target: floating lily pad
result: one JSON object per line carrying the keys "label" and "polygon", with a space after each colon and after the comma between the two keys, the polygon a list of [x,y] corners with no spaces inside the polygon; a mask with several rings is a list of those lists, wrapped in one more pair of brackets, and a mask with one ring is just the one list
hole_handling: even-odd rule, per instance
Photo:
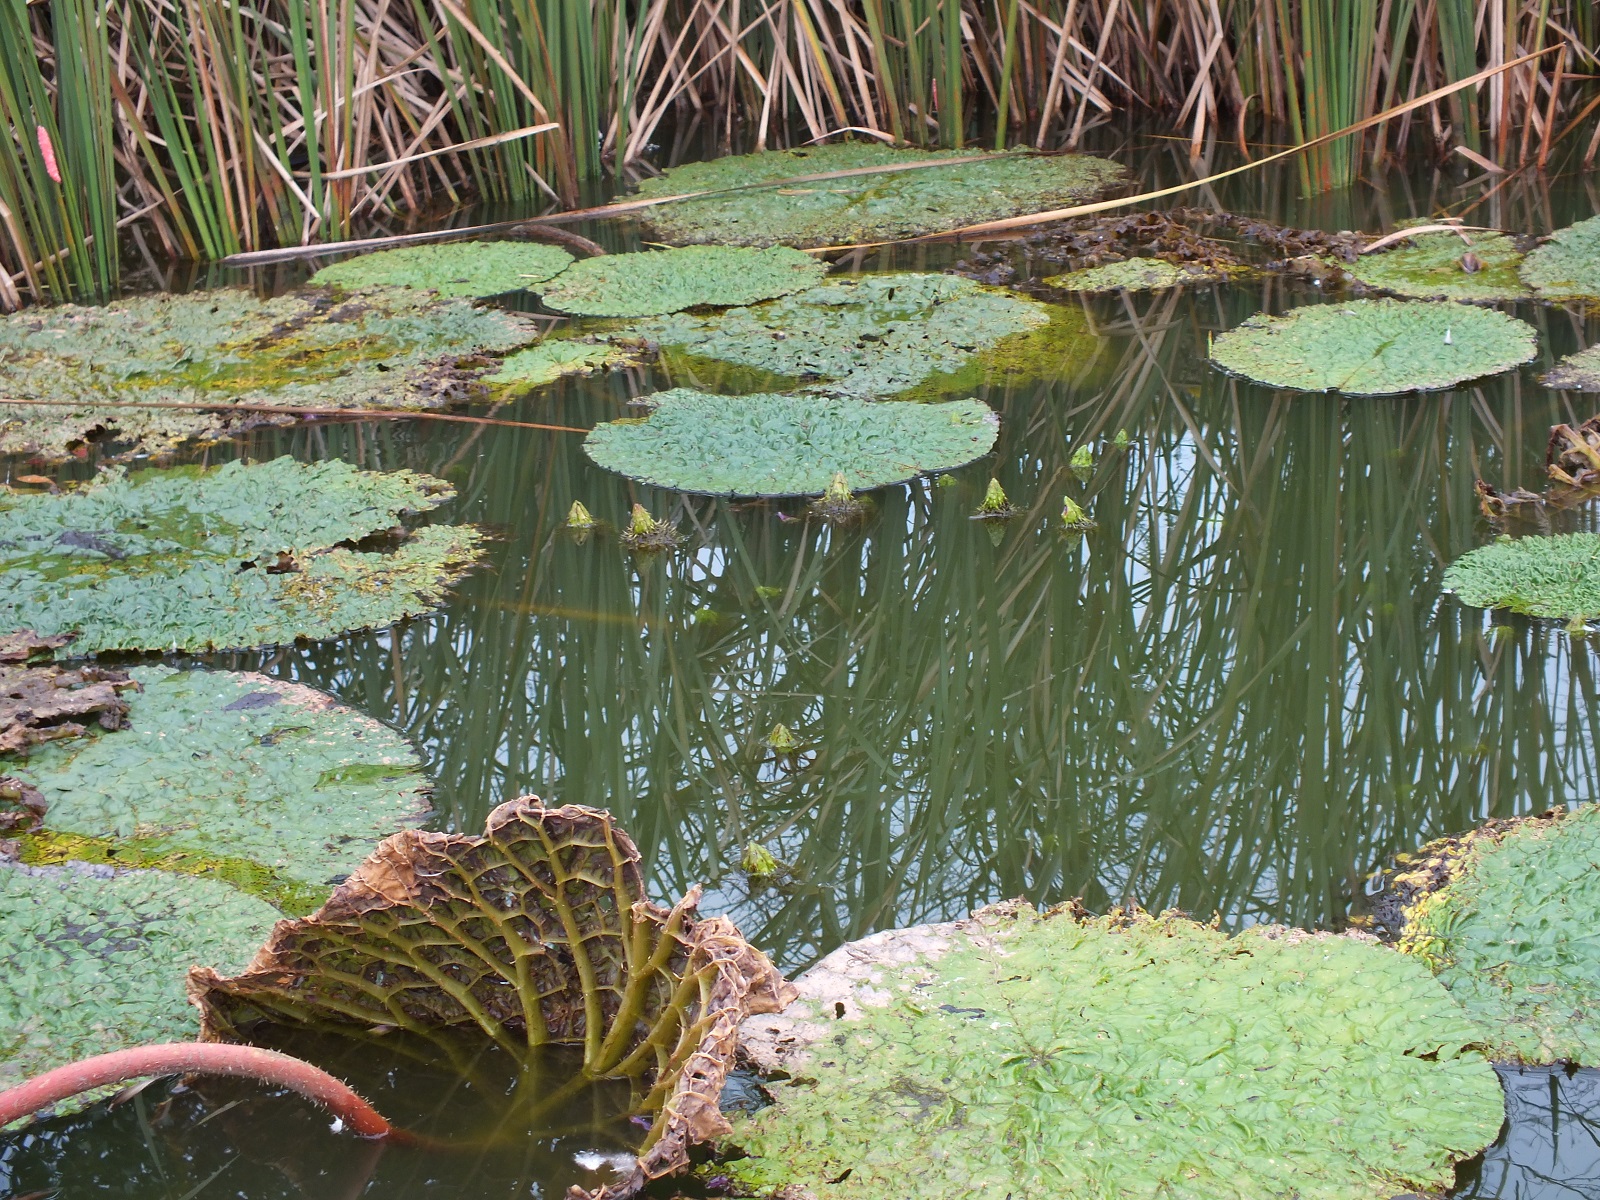
{"label": "floating lily pad", "polygon": [[798,981],[800,1003],[746,1025],[745,1048],[763,1068],[781,1067],[789,1078],[771,1087],[778,1103],[736,1123],[731,1142],[751,1155],[718,1166],[754,1195],[791,1183],[840,1200],[885,1200],[906,1195],[909,1178],[919,1200],[988,1196],[1346,1200],[1387,1200],[1398,1192],[1444,1190],[1453,1182],[1452,1164],[1492,1142],[1502,1122],[1501,1092],[1493,1068],[1471,1047],[1480,1032],[1422,964],[1368,940],[1258,928],[1234,937],[1177,917],[1040,915],[1008,904],[964,923],[882,933],[835,953]]}
{"label": "floating lily pad", "polygon": [[3,770],[39,790],[47,806],[42,832],[138,843],[130,849],[146,862],[181,852],[202,859],[232,858],[252,862],[277,877],[325,890],[353,871],[379,841],[402,828],[417,825],[429,813],[428,786],[416,755],[398,733],[310,688],[256,674],[146,667],[129,672],[142,691],[127,691],[127,729],[40,746]]}
{"label": "floating lily pad", "polygon": [[1503,823],[1487,835],[1460,840],[1458,852],[1447,854],[1442,884],[1428,888],[1406,910],[1401,947],[1429,963],[1452,994],[1484,1028],[1492,1056],[1530,1062],[1568,1061],[1592,1066],[1600,1063],[1600,955],[1596,955],[1594,918],[1600,904],[1600,806],[1591,805],[1565,815]]}
{"label": "floating lily pad", "polygon": [[656,206],[643,214],[660,239],[669,242],[754,246],[787,245],[802,247],[892,239],[943,231],[996,218],[1066,206],[1089,198],[1123,177],[1120,166],[1088,156],[894,149],[877,143],[836,144],[727,157],[675,167],[639,186],[640,197],[651,198],[786,180],[805,175],[949,159],[949,165],[884,174],[868,174],[752,190]]}
{"label": "floating lily pad", "polygon": [[811,384],[810,390],[840,395],[884,397],[905,391],[937,375],[963,371],[1010,337],[1046,326],[1052,317],[1048,307],[953,275],[889,274],[832,282],[761,305],[702,315],[684,313],[636,322],[614,337],[651,341],[663,347],[670,362],[674,354],[693,360],[711,360],[767,373],[770,391],[794,382]]}
{"label": "floating lily pad", "polygon": [[1600,344],[1565,357],[1549,372],[1540,379],[1544,386],[1555,389],[1582,391],[1600,391]]}
{"label": "floating lily pad", "polygon": [[490,242],[468,241],[403,247],[355,256],[320,269],[309,281],[314,285],[331,285],[353,290],[393,287],[430,290],[444,297],[484,297],[524,290],[551,279],[574,263],[573,257],[557,247],[529,242],[507,241]]}
{"label": "floating lily pad", "polygon": [[781,395],[718,396],[677,388],[653,397],[655,408],[647,418],[630,418],[598,425],[585,439],[585,450],[598,465],[644,482],[689,493],[746,496],[822,495],[838,473],[853,491],[883,487],[927,473],[955,469],[989,452],[998,434],[998,416],[984,403],[973,399],[943,403],[867,402],[852,399]]}
{"label": "floating lily pad", "polygon": [[[232,403],[348,409],[437,407],[482,392],[475,380],[494,363],[483,355],[512,350],[537,338],[537,325],[525,316],[403,289],[380,289],[332,301],[324,294],[291,294],[265,301],[245,290],[225,289],[181,295],[143,295],[100,307],[61,306],[0,317],[0,399],[42,403],[0,405],[0,452],[63,457],[73,445],[103,433],[138,450],[161,451],[189,438],[218,438],[249,424],[290,418],[227,411]],[[216,411],[112,407],[137,402],[206,405]]]}
{"label": "floating lily pad", "polygon": [[609,344],[571,339],[548,338],[535,345],[506,357],[494,373],[483,377],[484,383],[512,388],[528,388],[551,382],[566,375],[583,374],[616,366],[630,365],[637,360],[623,348]]}
{"label": "floating lily pad", "polygon": [[92,484],[62,494],[0,495],[0,608],[12,623],[49,635],[77,631],[74,654],[109,650],[238,648],[331,637],[355,629],[384,626],[431,609],[476,555],[479,537],[470,527],[427,525],[386,553],[350,548],[349,542],[390,532],[403,515],[435,506],[452,493],[446,484],[411,472],[371,473],[334,461],[306,466],[286,457],[265,464],[108,473]]}
{"label": "floating lily pad", "polygon": [[1163,259],[1137,258],[1056,275],[1042,280],[1044,285],[1063,291],[1088,292],[1120,290],[1154,290],[1186,285],[1205,284],[1222,281],[1238,273],[1200,265],[1176,264]]}
{"label": "floating lily pad", "polygon": [[1353,263],[1339,264],[1364,285],[1403,296],[1424,299],[1447,299],[1461,301],[1490,301],[1520,299],[1530,292],[1517,273],[1523,257],[1512,238],[1500,233],[1472,233],[1468,242],[1453,233],[1437,232],[1418,235],[1407,243],[1375,253],[1359,256]]}
{"label": "floating lily pad", "polygon": [[1538,335],[1529,324],[1499,312],[1458,303],[1385,300],[1362,300],[1302,307],[1277,318],[1259,314],[1213,340],[1211,360],[1225,370],[1269,386],[1308,391],[1330,391],[1353,395],[1379,395],[1449,388],[1461,382],[1506,371],[1535,357]]}
{"label": "floating lily pad", "polygon": [[1545,243],[1528,254],[1521,267],[1520,278],[1542,298],[1556,300],[1600,298],[1600,216],[1595,216],[1558,231]]}
{"label": "floating lily pad", "polygon": [[826,264],[803,252],[778,246],[760,250],[731,246],[691,246],[678,249],[601,256],[578,262],[541,291],[541,303],[554,311],[578,315],[621,317],[661,315],[699,306],[743,306],[783,296],[817,285],[827,272]]}
{"label": "floating lily pad", "polygon": [[1537,617],[1579,621],[1600,619],[1600,534],[1574,533],[1549,536],[1534,536],[1496,542],[1465,553],[1445,570],[1443,588],[1455,592],[1464,603],[1476,607],[1507,609],[1512,612]]}
{"label": "floating lily pad", "polygon": [[0,860],[0,1034],[0,1090],[28,1077],[88,1056],[151,1042],[193,1039],[198,1020],[185,995],[185,972],[196,963],[240,970],[281,915],[268,904],[214,880],[150,870],[119,871],[107,866],[29,867]]}

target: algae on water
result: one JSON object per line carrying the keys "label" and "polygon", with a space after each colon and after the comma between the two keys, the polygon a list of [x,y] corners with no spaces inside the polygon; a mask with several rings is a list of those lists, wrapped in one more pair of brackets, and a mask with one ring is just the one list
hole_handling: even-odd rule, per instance
{"label": "algae on water", "polygon": [[1600,620],[1600,535],[1585,532],[1502,540],[1467,552],[1448,567],[1443,575],[1443,587],[1471,606],[1504,609],[1523,615],[1572,621]]}
{"label": "algae on water", "polygon": [[644,482],[689,493],[737,496],[821,496],[840,475],[850,490],[867,490],[962,466],[989,452],[998,434],[998,417],[984,403],[972,399],[942,403],[868,402],[846,398],[782,395],[719,396],[679,388],[653,396],[650,416],[599,424],[584,441],[585,451],[598,465]]}
{"label": "algae on water", "polygon": [[430,610],[476,557],[479,537],[470,527],[431,525],[414,532],[388,553],[350,548],[354,541],[390,533],[404,515],[436,506],[452,493],[445,483],[409,472],[367,473],[336,460],[306,466],[286,457],[264,464],[107,473],[91,484],[62,494],[0,495],[0,607],[13,623],[46,635],[77,632],[72,651],[240,648],[331,637],[351,630],[386,625]]}
{"label": "algae on water", "polygon": [[541,302],[553,311],[577,315],[612,317],[633,317],[667,314],[698,306],[743,306],[779,297],[817,285],[827,272],[827,265],[810,255],[782,247],[756,249],[728,246],[693,246],[681,248],[602,256],[578,262],[541,290]]}
{"label": "algae on water", "polygon": [[1506,371],[1535,357],[1538,336],[1531,325],[1496,311],[1459,303],[1389,300],[1361,300],[1299,307],[1280,317],[1257,315],[1214,339],[1209,357],[1224,370],[1273,387],[1361,395],[1380,395],[1448,388],[1465,381]]}
{"label": "algae on water", "polygon": [[1528,254],[1520,270],[1521,279],[1542,298],[1556,301],[1572,299],[1600,300],[1600,216],[1595,216],[1558,231],[1546,242]]}
{"label": "algae on water", "polygon": [[1175,1200],[1388,1200],[1399,1191],[1444,1189],[1453,1179],[1452,1165],[1493,1141],[1503,1117],[1495,1071],[1471,1047],[1479,1031],[1422,965],[1370,941],[1262,927],[1234,936],[1176,917],[1039,915],[1025,905],[1004,905],[960,924],[881,933],[835,953],[798,981],[801,1003],[747,1027],[746,1042],[760,1066],[783,1068],[789,1078],[769,1085],[778,1103],[736,1123],[730,1142],[750,1155],[717,1166],[755,1194],[790,1183],[842,1200],[903,1198],[910,1178],[918,1200],[1166,1197]]}
{"label": "algae on water", "polygon": [[992,219],[1060,207],[1088,199],[1123,177],[1117,165],[1088,156],[900,149],[864,142],[831,144],[726,157],[674,167],[640,185],[639,196],[645,199],[788,180],[801,176],[944,159],[949,165],[886,173],[875,173],[748,190],[655,206],[641,215],[660,239],[669,242],[754,246],[785,245],[801,247],[893,239],[947,230]]}
{"label": "algae on water", "polygon": [[1040,281],[1046,286],[1065,291],[1086,292],[1121,290],[1157,290],[1186,285],[1206,284],[1223,281],[1239,273],[1235,270],[1225,270],[1202,264],[1180,264],[1157,258],[1136,258],[1054,275]]}
{"label": "algae on water", "polygon": [[392,287],[430,290],[444,297],[485,297],[529,289],[548,280],[567,269],[574,261],[571,255],[555,246],[521,241],[468,241],[407,246],[351,257],[320,269],[309,281],[314,285],[330,285],[352,290]]}
{"label": "algae on water", "polygon": [[1596,952],[1595,914],[1600,908],[1600,806],[1589,805],[1553,819],[1531,819],[1514,823],[1509,830],[1472,840],[1451,864],[1446,883],[1418,897],[1406,911],[1401,947],[1432,966],[1441,982],[1483,1028],[1492,1056],[1530,1062],[1563,1061],[1600,1066],[1600,956]]}
{"label": "algae on water", "polygon": [[1404,245],[1357,257],[1353,263],[1338,264],[1364,285],[1405,297],[1465,301],[1493,301],[1521,299],[1530,292],[1517,273],[1523,257],[1512,238],[1497,232],[1473,232],[1468,240],[1448,231],[1416,235]]}
{"label": "algae on water", "polygon": [[[219,438],[250,424],[289,418],[227,410],[234,403],[344,409],[437,407],[483,392],[477,379],[500,354],[535,340],[538,326],[525,316],[403,289],[378,289],[334,299],[323,293],[297,293],[266,300],[239,288],[185,294],[136,296],[101,307],[64,306],[29,310],[0,318],[0,397],[17,402],[0,406],[0,452],[65,457],[71,446],[101,435],[129,444],[130,450],[162,452],[188,439]],[[137,402],[201,404],[215,411],[114,406]]]}

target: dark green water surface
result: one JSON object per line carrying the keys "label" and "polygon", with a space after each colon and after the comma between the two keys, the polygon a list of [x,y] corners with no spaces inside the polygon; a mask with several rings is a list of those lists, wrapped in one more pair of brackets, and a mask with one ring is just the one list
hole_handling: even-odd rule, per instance
{"label": "dark green water surface", "polygon": [[[1548,427],[1600,412],[1600,397],[1547,391],[1536,380],[1559,356],[1600,338],[1600,322],[1528,302],[1512,308],[1542,332],[1537,363],[1451,392],[1377,400],[1276,392],[1217,374],[1205,361],[1207,338],[1252,314],[1325,299],[1312,284],[1274,279],[1193,291],[1069,300],[1099,337],[1081,358],[1044,364],[1038,382],[979,392],[1003,418],[995,454],[949,477],[880,492],[860,528],[827,529],[796,505],[690,499],[634,485],[589,465],[574,434],[416,422],[334,424],[261,432],[191,457],[294,455],[437,473],[460,490],[439,518],[478,523],[494,534],[487,559],[438,615],[338,641],[207,659],[321,687],[412,737],[436,780],[440,825],[474,831],[494,804],[523,792],[610,809],[638,843],[657,899],[703,882],[706,911],[727,913],[787,970],[800,970],[839,943],[885,927],[952,918],[1002,898],[1182,908],[1232,927],[1267,921],[1338,929],[1363,911],[1373,874],[1394,854],[1482,821],[1596,798],[1597,640],[1569,637],[1558,624],[1491,617],[1440,592],[1443,566],[1494,535],[1477,508],[1473,480],[1539,489]],[[365,1152],[290,1101],[260,1102],[256,1127],[229,1121],[209,1094],[150,1091],[137,1107],[50,1124],[29,1141],[0,1143],[0,1194],[60,1186],[62,1197],[553,1196],[580,1180],[572,1154],[626,1146],[626,1124],[597,1092],[532,1142],[449,1167],[388,1155],[362,1177]],[[1422,173],[1306,202],[1291,170],[1190,199],[1293,224],[1385,232],[1403,218],[1465,211],[1469,222],[1540,233],[1600,210],[1580,178],[1473,183]],[[1464,1171],[1462,1195],[1547,1198],[1597,1194],[1600,1088],[1588,1073],[1508,1072],[1513,1125],[1485,1161]],[[642,369],[552,385],[496,414],[583,428],[625,414],[628,399],[693,379]],[[561,525],[574,499],[616,524],[638,500],[689,535],[680,554],[633,558],[606,532],[579,543]],[[1061,270],[1020,239],[977,247],[1014,285]],[[461,1083],[396,1065],[390,1095],[442,1105]],[[294,1168],[322,1172],[302,1186],[289,1168],[221,1167],[228,1154],[268,1163],[251,1140],[295,1137]],[[861,269],[942,269],[975,249],[931,247],[861,260]],[[968,519],[992,474],[1027,512],[1001,529]],[[737,866],[750,841],[766,844],[786,866],[775,883],[753,884]],[[1176,152],[1145,142],[1118,154],[1145,156],[1147,183],[1172,182],[1184,169]],[[1086,506],[1099,528],[1078,539],[1055,527],[1064,493]],[[779,721],[807,744],[803,754],[776,758],[764,741]],[[1082,478],[1067,463],[1086,444],[1098,461]],[[1581,509],[1562,528],[1597,527]]]}

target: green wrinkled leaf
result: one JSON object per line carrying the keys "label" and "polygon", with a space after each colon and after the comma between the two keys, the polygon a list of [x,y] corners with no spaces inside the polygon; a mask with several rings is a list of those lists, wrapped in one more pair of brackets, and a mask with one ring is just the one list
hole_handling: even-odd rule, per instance
{"label": "green wrinkled leaf", "polygon": [[[412,472],[365,473],[337,460],[306,466],[286,457],[264,464],[107,473],[92,484],[63,494],[0,495],[0,607],[13,623],[46,635],[78,631],[72,652],[90,653],[112,649],[187,649],[240,648],[331,637],[354,629],[381,626],[430,610],[476,555],[479,536],[469,527],[424,526],[390,553],[357,551],[346,544],[391,529],[403,515],[438,505],[452,493],[446,484]],[[281,554],[290,555],[297,570],[269,574]]]}
{"label": "green wrinkled leaf", "polygon": [[[1406,297],[1463,301],[1495,301],[1524,298],[1530,291],[1517,274],[1523,258],[1511,237],[1498,233],[1472,232],[1469,243],[1453,233],[1437,232],[1418,235],[1407,242],[1379,252],[1359,256],[1353,264],[1338,264],[1365,285]],[[1461,261],[1470,250],[1480,264],[1476,271],[1465,270]]]}
{"label": "green wrinkled leaf", "polygon": [[1463,602],[1474,607],[1497,608],[1536,617],[1571,620],[1600,620],[1600,536],[1589,532],[1548,536],[1531,536],[1505,542],[1495,542],[1468,552],[1448,567],[1442,579],[1445,590],[1455,592]]}
{"label": "green wrinkled leaf", "polygon": [[644,420],[633,418],[598,425],[584,441],[585,450],[598,465],[644,482],[691,493],[744,496],[822,495],[838,473],[852,491],[868,490],[964,465],[990,451],[998,434],[998,418],[988,406],[974,399],[942,403],[866,402],[852,399],[785,395],[718,396],[679,388],[653,396],[655,408]]}
{"label": "green wrinkled leaf", "polygon": [[483,383],[511,388],[528,388],[551,382],[566,375],[583,374],[614,366],[629,365],[635,360],[626,350],[608,344],[566,339],[548,338],[533,346],[504,358],[495,372],[483,377]]}
{"label": "green wrinkled leaf", "polygon": [[674,167],[639,186],[639,197],[651,198],[709,190],[739,188],[806,175],[942,159],[971,160],[940,167],[830,179],[659,205],[641,216],[664,242],[753,246],[786,245],[801,247],[893,239],[946,230],[991,219],[1054,208],[1088,199],[1123,176],[1118,165],[1088,156],[893,149],[878,143],[839,143],[726,157]]}
{"label": "green wrinkled leaf", "polygon": [[747,305],[783,296],[817,285],[828,271],[825,263],[799,251],[777,246],[759,250],[726,246],[693,246],[684,248],[594,257],[574,264],[541,292],[541,302],[553,311],[587,316],[628,317],[668,314],[692,307]]}
{"label": "green wrinkled leaf", "polygon": [[1359,300],[1301,307],[1277,318],[1259,314],[1213,340],[1210,357],[1219,368],[1269,386],[1355,395],[1381,395],[1448,388],[1465,381],[1505,371],[1535,357],[1538,336],[1532,326],[1497,311],[1451,302]]}
{"label": "green wrinkled leaf", "polygon": [[1475,839],[1442,888],[1428,893],[1408,909],[1401,946],[1434,965],[1440,981],[1484,1028],[1492,1056],[1531,1062],[1565,1061],[1600,1066],[1600,938],[1593,921],[1600,903],[1600,806],[1588,805],[1557,820],[1524,820],[1503,837]]}
{"label": "green wrinkled leaf", "polygon": [[555,246],[519,241],[469,241],[399,247],[352,257],[320,269],[309,281],[314,285],[334,285],[351,291],[390,287],[430,290],[444,297],[486,297],[528,289],[552,278],[573,264],[573,256]]}
{"label": "green wrinkled leaf", "polygon": [[[332,301],[320,293],[290,294],[267,300],[237,288],[185,294],[136,296],[101,307],[58,306],[0,317],[0,394],[12,400],[50,402],[36,406],[9,404],[0,409],[0,452],[65,457],[69,447],[102,430],[136,450],[159,451],[188,439],[225,437],[242,421],[264,418],[226,410],[233,403],[326,408],[434,408],[469,393],[487,363],[473,356],[508,351],[534,340],[538,328],[524,316],[402,289],[378,289]],[[203,404],[218,411],[109,407],[132,402]]]}
{"label": "green wrinkled leaf", "polygon": [[1521,279],[1542,298],[1551,300],[1600,299],[1600,216],[1595,216],[1558,231],[1546,242],[1529,253],[1520,270]]}
{"label": "green wrinkled leaf", "polygon": [[772,1085],[778,1104],[737,1122],[729,1141],[751,1155],[718,1165],[755,1194],[791,1182],[839,1200],[900,1200],[912,1179],[918,1200],[1010,1195],[1015,1200],[1247,1200],[1293,1196],[1305,1200],[1387,1200],[1399,1191],[1445,1189],[1453,1179],[1452,1165],[1493,1140],[1503,1119],[1501,1093],[1493,1068],[1470,1046],[1479,1031],[1420,963],[1370,941],[1281,930],[1250,930],[1234,938],[1176,916],[1084,919],[1059,914],[1043,919],[1025,906],[957,929],[933,927],[948,947],[879,953],[864,942],[853,966],[839,966],[860,1013],[840,1020],[826,998],[802,1060],[789,1061],[790,1080]]}

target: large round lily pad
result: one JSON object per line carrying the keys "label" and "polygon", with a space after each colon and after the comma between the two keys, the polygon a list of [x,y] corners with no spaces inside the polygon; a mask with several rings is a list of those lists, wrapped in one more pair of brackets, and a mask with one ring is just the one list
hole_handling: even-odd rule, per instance
{"label": "large round lily pad", "polygon": [[578,315],[620,317],[659,315],[699,306],[743,306],[779,297],[817,285],[827,272],[826,264],[803,252],[779,246],[759,250],[732,246],[692,246],[683,248],[596,257],[576,263],[541,291],[541,303],[554,311]]}
{"label": "large round lily pad", "polygon": [[339,461],[308,465],[282,458],[265,464],[108,473],[90,485],[61,494],[0,495],[0,609],[11,623],[47,636],[78,631],[72,651],[238,648],[331,637],[355,629],[382,626],[428,611],[477,554],[478,534],[469,527],[432,525],[418,530],[387,552],[351,549],[348,543],[388,533],[403,515],[433,507],[452,494],[445,483],[409,472],[365,473]]}
{"label": "large round lily pad", "polygon": [[1557,389],[1585,391],[1600,391],[1600,344],[1562,358],[1540,381],[1544,386]]}
{"label": "large round lily pad", "polygon": [[1600,908],[1600,806],[1591,805],[1560,817],[1520,821],[1486,834],[1459,840],[1431,856],[1426,848],[1420,858],[1441,863],[1443,884],[1424,891],[1407,909],[1401,946],[1430,964],[1451,993],[1483,1027],[1493,1056],[1531,1062],[1570,1061],[1592,1066],[1600,1063],[1600,956],[1596,952],[1595,914]]}
{"label": "large round lily pad", "polygon": [[38,746],[24,759],[0,763],[0,770],[38,789],[47,805],[38,852],[49,855],[59,833],[120,842],[123,861],[159,862],[176,857],[201,870],[205,862],[227,859],[253,864],[274,879],[306,885],[314,892],[332,886],[354,869],[382,838],[420,823],[429,813],[428,786],[415,753],[399,734],[307,687],[254,674],[148,667],[129,672],[143,690],[123,693],[129,706],[126,729]]}
{"label": "large round lily pad", "polygon": [[1468,552],[1445,569],[1443,586],[1473,607],[1497,608],[1536,617],[1583,621],[1600,619],[1600,534],[1576,533],[1547,536],[1532,536],[1492,543]]}
{"label": "large round lily pad", "polygon": [[[292,294],[266,300],[241,289],[133,297],[105,306],[32,309],[0,319],[0,399],[41,402],[0,405],[0,452],[64,457],[73,445],[103,432],[137,450],[161,451],[189,438],[218,438],[267,416],[227,410],[232,403],[356,409],[437,407],[474,394],[476,378],[493,363],[482,355],[512,350],[537,338],[537,325],[525,316],[406,289],[378,289],[332,301],[322,293]],[[112,407],[137,402],[200,404],[214,410]]]}
{"label": "large round lily pad", "polygon": [[1545,243],[1528,254],[1521,267],[1521,279],[1543,298],[1553,300],[1582,299],[1600,299],[1600,216],[1595,216],[1558,231]]}
{"label": "large round lily pad", "polygon": [[841,395],[883,397],[903,392],[936,375],[958,373],[1007,339],[1047,325],[1052,317],[1048,307],[956,276],[908,273],[865,276],[828,283],[764,304],[702,315],[684,313],[636,322],[614,337],[654,342],[673,354],[728,363],[766,373],[775,387],[807,383],[814,390]]}
{"label": "large round lily pad", "polygon": [[247,964],[280,915],[272,906],[214,880],[150,870],[124,871],[78,863],[38,869],[0,860],[0,1024],[0,1090],[40,1072],[92,1055],[151,1042],[194,1039],[199,1021],[185,994],[185,972],[196,963],[234,972]]}
{"label": "large round lily pad", "polygon": [[639,196],[650,198],[776,182],[816,174],[945,159],[949,165],[889,173],[874,173],[751,190],[661,205],[644,212],[659,239],[674,243],[815,246],[893,239],[941,231],[996,218],[1060,207],[1088,199],[1123,176],[1114,163],[1082,155],[987,154],[977,151],[899,150],[876,143],[835,144],[726,157],[675,167],[640,185]]}
{"label": "large round lily pad", "polygon": [[1210,357],[1222,369],[1273,387],[1363,395],[1380,395],[1448,388],[1465,381],[1508,370],[1535,357],[1537,332],[1527,323],[1492,310],[1451,302],[1361,300],[1301,307],[1277,318],[1259,314],[1213,340]]}
{"label": "large round lily pad", "polygon": [[1258,928],[1234,937],[1177,917],[1121,916],[1093,919],[1002,906],[963,924],[882,933],[837,952],[797,982],[802,999],[779,1016],[747,1022],[744,1043],[759,1064],[788,1072],[772,1089],[778,1103],[736,1123],[731,1142],[751,1155],[717,1166],[756,1194],[790,1183],[842,1200],[891,1200],[914,1192],[919,1200],[976,1197],[1167,1197],[1212,1200],[1388,1200],[1398,1192],[1444,1190],[1452,1181],[1452,1164],[1492,1142],[1503,1118],[1501,1093],[1493,1068],[1472,1047],[1480,1032],[1421,963],[1367,940]]}
{"label": "large round lily pad", "polygon": [[519,241],[480,242],[468,241],[407,246],[353,257],[320,269],[309,281],[315,285],[333,285],[352,290],[392,287],[427,289],[445,297],[484,297],[524,290],[553,278],[572,264],[573,256],[555,246]]}
{"label": "large round lily pad", "polygon": [[984,403],[972,399],[942,403],[866,402],[851,399],[784,395],[715,396],[682,388],[658,394],[651,415],[600,424],[586,437],[585,450],[597,464],[643,482],[690,493],[743,496],[821,495],[838,473],[852,491],[868,490],[965,465],[989,451],[998,434],[998,417]]}
{"label": "large round lily pad", "polygon": [[1424,299],[1447,299],[1461,301],[1492,301],[1520,299],[1530,292],[1517,273],[1523,257],[1512,238],[1495,232],[1472,233],[1469,240],[1445,231],[1419,235],[1394,248],[1360,256],[1352,263],[1340,265],[1364,285],[1403,296]]}

